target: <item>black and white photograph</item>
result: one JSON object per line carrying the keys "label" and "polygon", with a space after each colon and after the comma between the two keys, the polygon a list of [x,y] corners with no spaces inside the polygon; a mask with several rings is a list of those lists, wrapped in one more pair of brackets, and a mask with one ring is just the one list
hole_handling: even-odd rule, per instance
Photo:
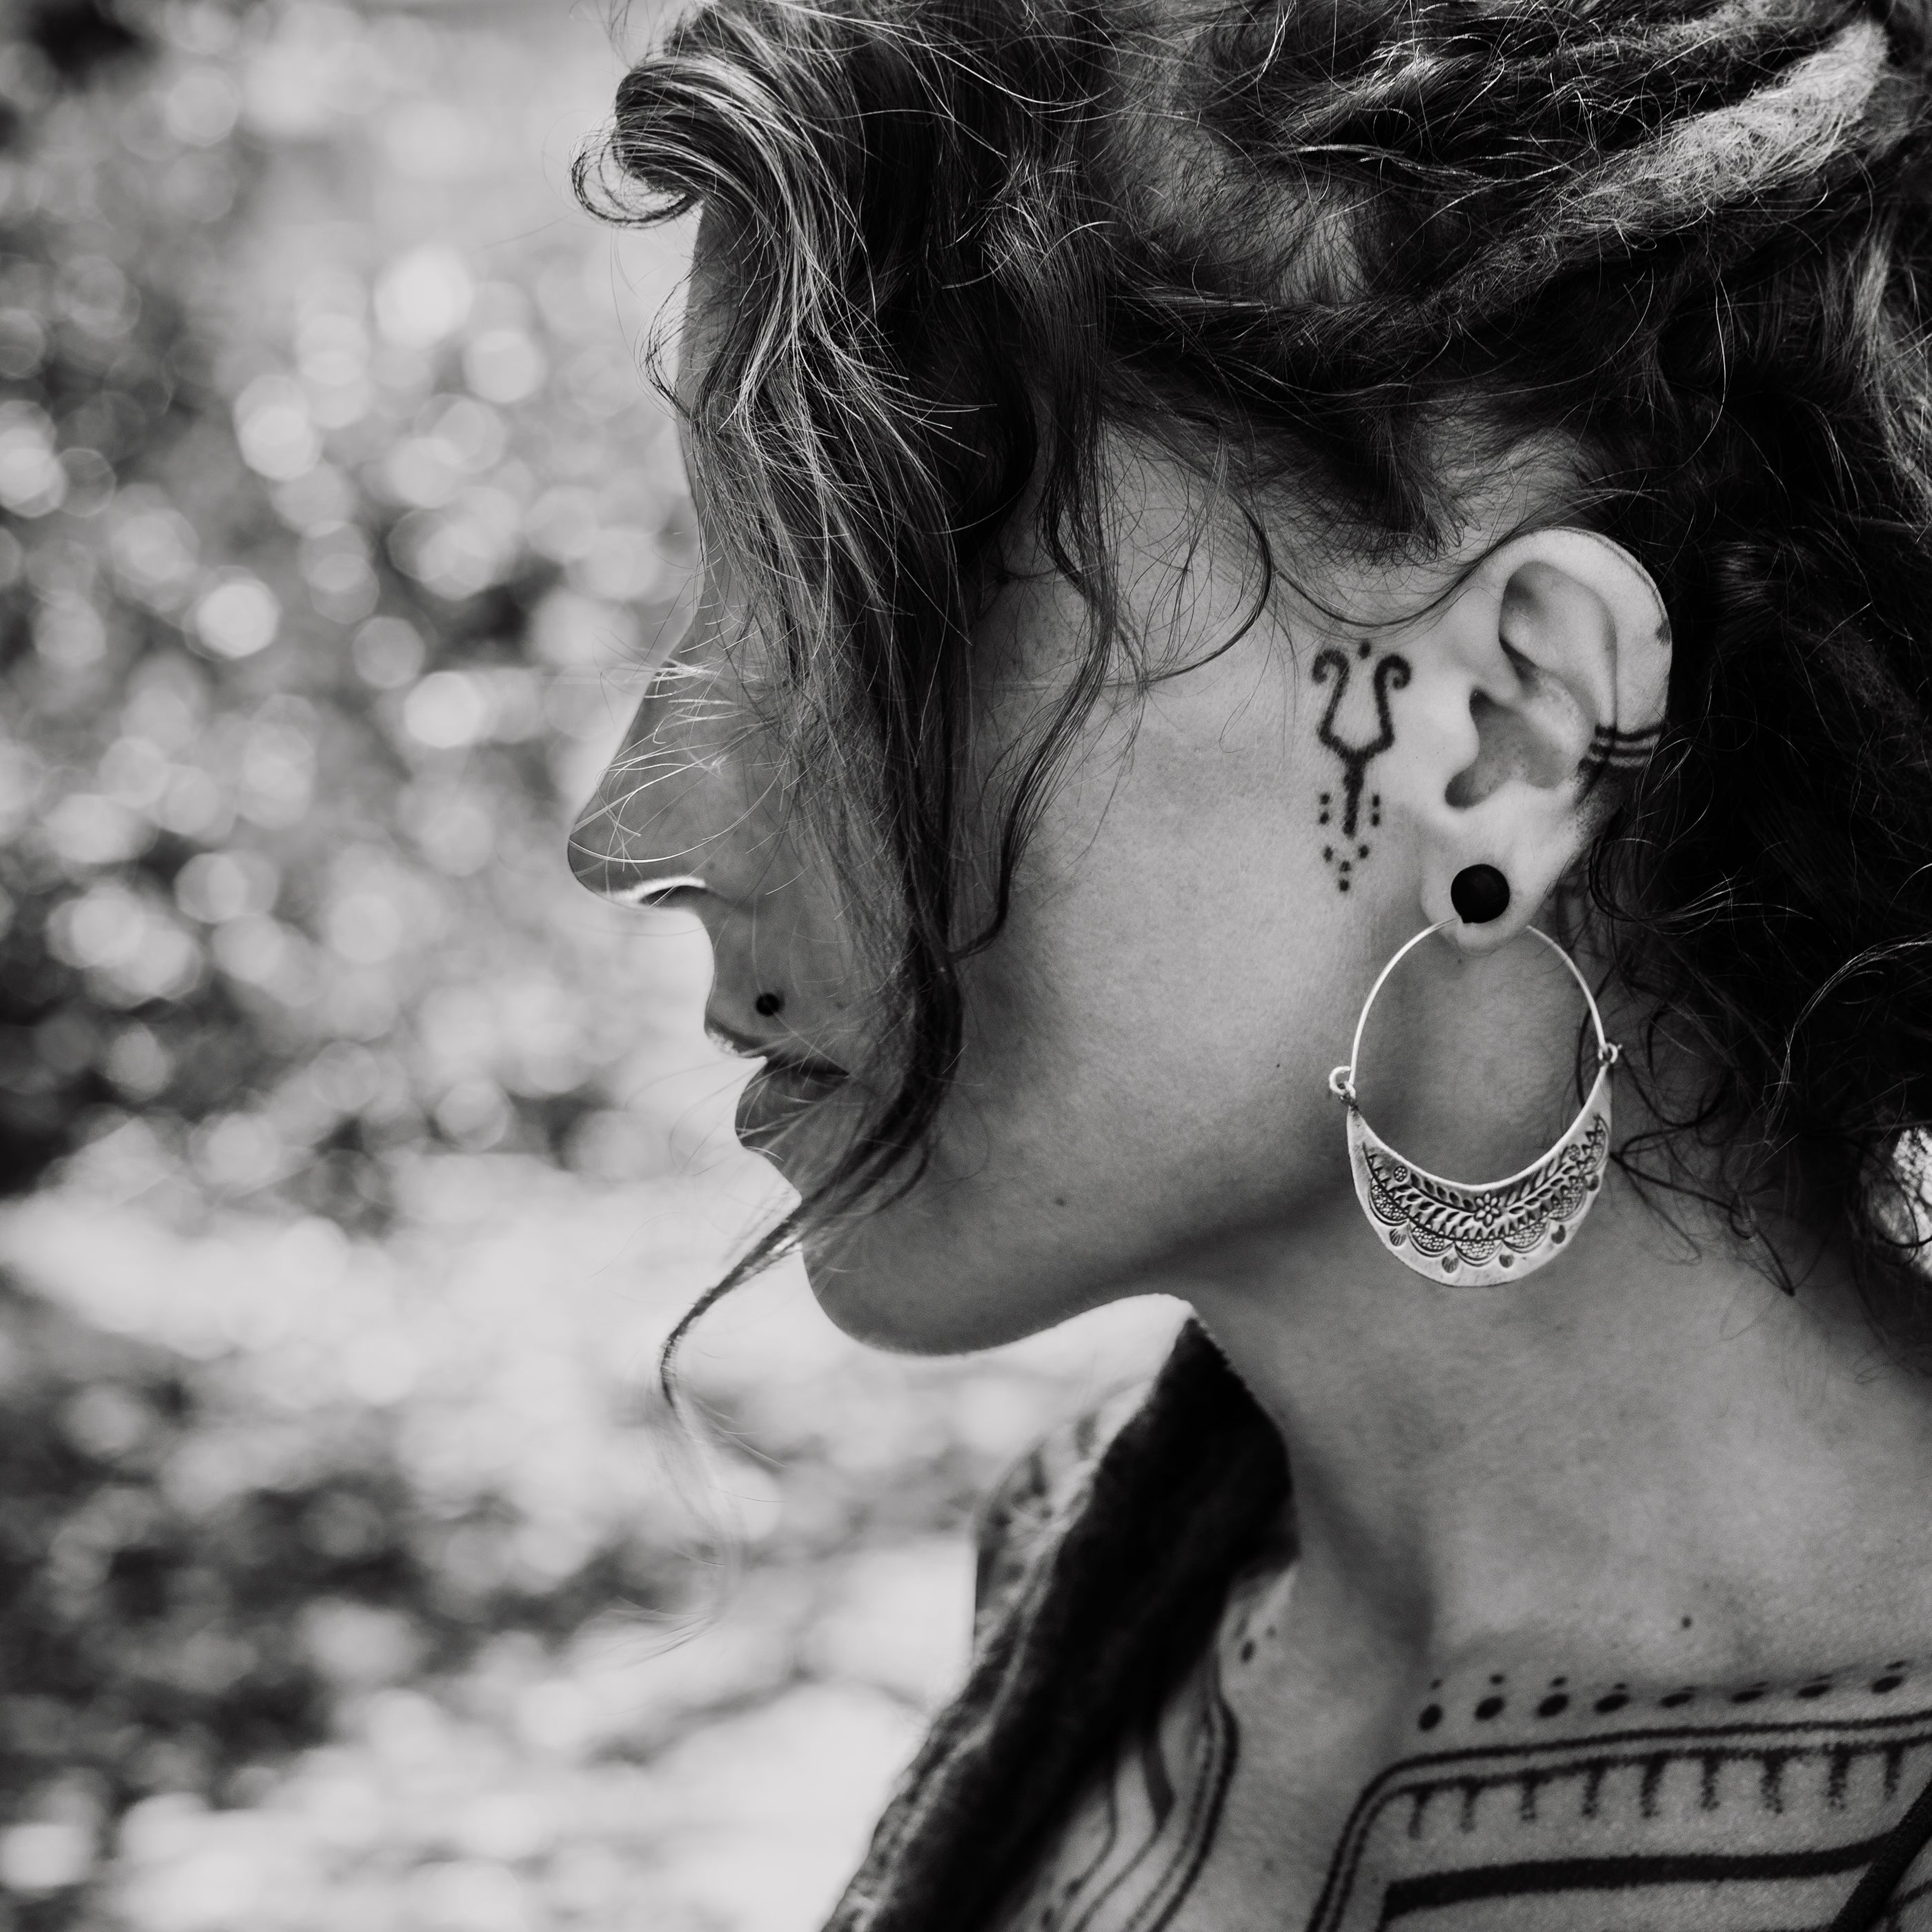
{"label": "black and white photograph", "polygon": [[0,1932],[1932,1932],[1932,4],[1927,0],[0,0]]}

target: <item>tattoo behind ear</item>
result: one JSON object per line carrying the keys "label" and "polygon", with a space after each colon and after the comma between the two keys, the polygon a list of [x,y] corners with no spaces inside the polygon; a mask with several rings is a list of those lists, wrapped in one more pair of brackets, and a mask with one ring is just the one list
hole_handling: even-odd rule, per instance
{"label": "tattoo behind ear", "polygon": [[[1339,714],[1352,680],[1353,666],[1346,652],[1332,646],[1318,653],[1311,668],[1312,680],[1318,686],[1334,681],[1334,688],[1317,730],[1319,740],[1343,764],[1340,830],[1323,848],[1324,860],[1335,869],[1339,890],[1348,891],[1355,867],[1370,855],[1371,847],[1361,836],[1363,794],[1367,766],[1373,759],[1393,747],[1395,735],[1388,693],[1406,686],[1412,674],[1408,660],[1394,653],[1386,655],[1375,664],[1370,680],[1376,708],[1376,729],[1372,737],[1354,741],[1343,736],[1336,728]],[[1322,794],[1319,824],[1328,828],[1334,821],[1334,794],[1326,791]],[[1370,798],[1369,830],[1380,826],[1380,794]],[[1356,647],[1358,658],[1366,659],[1372,647],[1365,640]]]}

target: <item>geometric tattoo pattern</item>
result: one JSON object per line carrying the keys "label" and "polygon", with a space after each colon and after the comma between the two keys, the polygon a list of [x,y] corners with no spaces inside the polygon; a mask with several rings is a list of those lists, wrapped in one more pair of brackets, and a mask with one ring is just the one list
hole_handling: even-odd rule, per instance
{"label": "geometric tattoo pattern", "polygon": [[[1510,1932],[1514,1927],[1586,1926],[1593,1932],[1675,1932],[1677,1928],[1827,1928],[1903,1810],[1932,1777],[1932,1712],[1880,1720],[1636,1729],[1588,1741],[1447,1752],[1398,1764],[1372,1783],[1356,1804],[1310,1926],[1312,1932]],[[1928,1888],[1911,1881],[1894,1894],[1888,1924],[1904,1924]]]}
{"label": "geometric tattoo pattern", "polygon": [[[1368,766],[1395,742],[1389,694],[1408,685],[1412,673],[1407,659],[1391,653],[1376,662],[1368,680],[1375,709],[1375,730],[1366,735],[1349,736],[1341,729],[1340,716],[1351,685],[1353,666],[1347,653],[1331,646],[1318,653],[1310,669],[1313,683],[1334,685],[1317,731],[1320,742],[1340,760],[1342,770],[1339,818],[1332,791],[1321,794],[1318,824],[1328,832],[1322,850],[1323,860],[1334,870],[1339,890],[1348,892],[1354,870],[1370,854],[1365,831],[1381,824],[1379,794],[1370,800],[1370,828],[1362,824],[1364,794]],[[1367,660],[1373,646],[1365,640],[1357,646],[1358,658]]]}
{"label": "geometric tattoo pattern", "polygon": [[1586,766],[1595,771],[1612,770],[1629,773],[1642,770],[1656,752],[1662,738],[1664,728],[1661,722],[1636,730],[1623,730],[1612,726],[1600,726],[1595,730],[1585,760]]}
{"label": "geometric tattoo pattern", "polygon": [[[1342,769],[1339,803],[1333,790],[1322,791],[1318,800],[1318,824],[1325,835],[1322,854],[1342,893],[1350,890],[1354,872],[1371,853],[1367,832],[1382,824],[1381,794],[1369,794],[1366,825],[1364,806],[1368,769],[1374,760],[1392,748],[1396,737],[1390,694],[1407,686],[1413,675],[1409,661],[1396,653],[1386,653],[1358,680],[1354,672],[1373,656],[1373,644],[1364,639],[1356,644],[1354,656],[1333,644],[1318,652],[1310,668],[1312,683],[1330,687],[1316,734],[1321,744],[1339,760]],[[1581,764],[1587,785],[1612,773],[1633,777],[1646,766],[1659,748],[1664,728],[1660,722],[1633,730],[1606,724],[1596,729]],[[1364,715],[1362,701],[1348,706],[1351,687],[1366,684],[1373,707],[1372,725]],[[1342,715],[1346,707],[1358,714],[1345,730]],[[1659,643],[1669,644],[1667,626],[1659,632]]]}
{"label": "geometric tattoo pattern", "polygon": [[[1336,1847],[1312,1915],[1279,1932],[1826,1932],[1916,1797],[1932,1782],[1932,1710],[1921,1708],[1888,1716],[1744,1721],[1644,1722],[1542,1741],[1474,1744],[1408,1757],[1375,1778],[1358,1798]],[[1124,1744],[1108,1772],[1084,1793],[1030,1881],[992,1922],[1001,1932],[1217,1932],[1200,1898],[1239,1766],[1245,1622],[1224,1629],[1144,1734]],[[1932,1932],[1932,1859],[1922,1856],[1902,1877],[1876,1924],[1880,1932]],[[1246,1894],[1266,1912],[1267,1882],[1258,1875]],[[1830,1690],[1822,1680],[1798,1694],[1810,1700]],[[1436,1726],[1443,1713],[1432,1706],[1421,1728]],[[1761,1684],[1726,1701],[1758,1700]]]}

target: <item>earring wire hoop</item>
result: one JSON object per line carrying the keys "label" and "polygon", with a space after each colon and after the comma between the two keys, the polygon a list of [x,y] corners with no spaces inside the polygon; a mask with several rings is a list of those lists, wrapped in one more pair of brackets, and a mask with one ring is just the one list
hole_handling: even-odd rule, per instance
{"label": "earring wire hoop", "polygon": [[1621,1048],[1607,1038],[1594,993],[1565,949],[1538,928],[1524,928],[1558,956],[1582,993],[1597,1039],[1596,1076],[1575,1119],[1554,1146],[1516,1173],[1492,1182],[1454,1181],[1423,1169],[1384,1142],[1366,1123],[1358,1102],[1354,1078],[1370,1012],[1395,968],[1424,940],[1460,922],[1450,919],[1429,926],[1405,944],[1382,969],[1360,1011],[1348,1064],[1331,1070],[1330,1091],[1347,1104],[1347,1141],[1358,1198],[1370,1225],[1386,1242],[1385,1250],[1412,1272],[1459,1286],[1486,1286],[1534,1274],[1565,1247],[1600,1190],[1610,1146],[1611,1078]]}
{"label": "earring wire hoop", "polygon": [[[1388,962],[1370,988],[1358,1018],[1348,1063],[1333,1070],[1329,1077],[1330,1090],[1353,1108],[1360,1108],[1354,1081],[1366,1024],[1374,1004],[1393,974],[1408,954],[1430,938],[1462,922],[1453,917],[1426,926],[1402,945]],[[1543,930],[1531,926],[1524,931],[1542,942],[1562,962],[1582,994],[1597,1040],[1597,1063],[1600,1070],[1614,1065],[1620,1057],[1620,1046],[1608,1040],[1597,1000],[1586,979],[1568,951]],[[1504,1186],[1532,1173],[1544,1157],[1540,1156],[1519,1172],[1492,1185]]]}

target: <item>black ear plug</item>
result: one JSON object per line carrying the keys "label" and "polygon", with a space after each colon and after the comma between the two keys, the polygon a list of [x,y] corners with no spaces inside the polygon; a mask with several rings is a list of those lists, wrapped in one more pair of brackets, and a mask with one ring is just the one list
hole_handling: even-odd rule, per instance
{"label": "black ear plug", "polygon": [[1451,904],[1458,918],[1466,923],[1477,925],[1490,923],[1505,913],[1510,902],[1510,889],[1506,877],[1498,868],[1485,863],[1466,867],[1456,874],[1450,886]]}

